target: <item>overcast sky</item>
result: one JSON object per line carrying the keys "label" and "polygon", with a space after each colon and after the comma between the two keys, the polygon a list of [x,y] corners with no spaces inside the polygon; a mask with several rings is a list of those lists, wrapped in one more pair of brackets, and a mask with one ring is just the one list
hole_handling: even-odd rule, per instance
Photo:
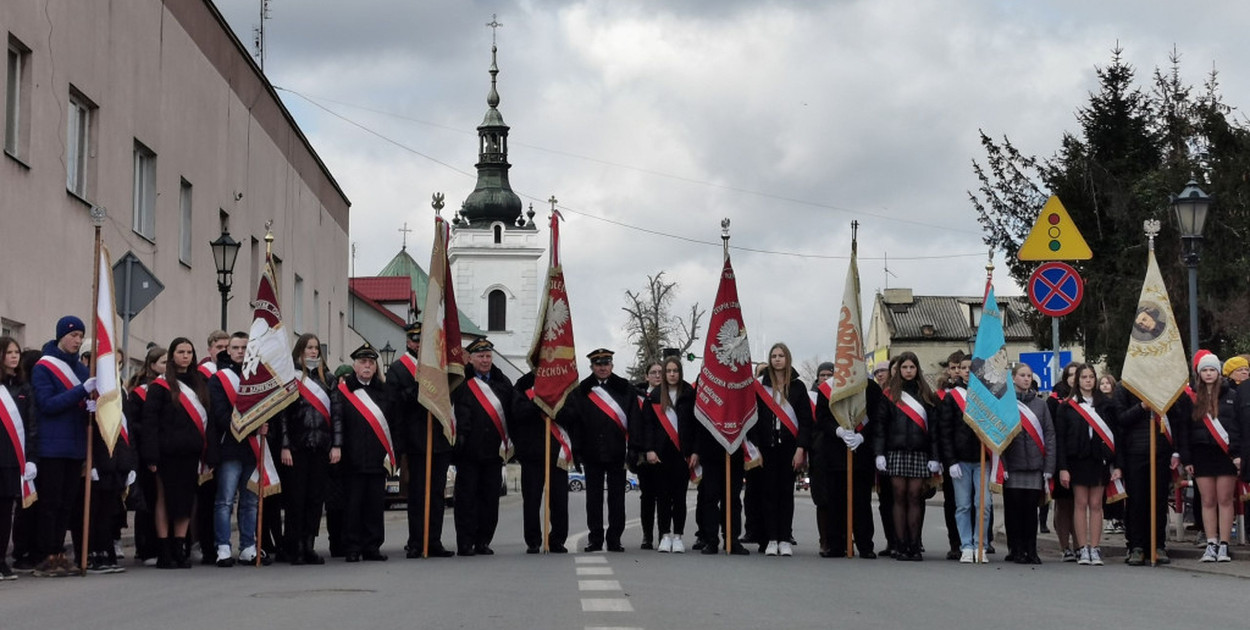
{"label": "overcast sky", "polygon": [[[265,72],[299,123],[352,202],[351,240],[358,244],[354,275],[373,275],[400,249],[402,223],[409,223],[409,251],[425,267],[432,238],[431,194],[442,191],[453,211],[475,186],[476,129],[486,109],[492,14],[498,14],[499,108],[509,126],[512,188],[544,218],[552,194],[565,213],[563,255],[579,351],[605,346],[631,354],[623,331],[624,290],[644,287],[646,276],[661,271],[680,284],[678,311],[695,301],[710,309],[721,264],[719,219],[732,219],[732,245],[777,253],[734,251],[739,293],[756,361],[775,340],[789,343],[797,361],[831,357],[849,250],[851,221],[858,220],[865,327],[877,292],[887,284],[931,295],[974,295],[983,289],[986,250],[966,192],[977,185],[969,164],[982,157],[977,129],[1011,140],[1026,153],[1051,155],[1096,83],[1094,68],[1106,64],[1117,41],[1143,81],[1178,47],[1185,80],[1199,85],[1214,64],[1220,70],[1227,103],[1250,103],[1250,85],[1236,70],[1247,57],[1250,2],[971,2],[763,0],[620,0],[488,2],[457,0],[271,0]],[[216,0],[242,41],[251,43],[261,0]],[[998,294],[1020,294],[999,262]]]}

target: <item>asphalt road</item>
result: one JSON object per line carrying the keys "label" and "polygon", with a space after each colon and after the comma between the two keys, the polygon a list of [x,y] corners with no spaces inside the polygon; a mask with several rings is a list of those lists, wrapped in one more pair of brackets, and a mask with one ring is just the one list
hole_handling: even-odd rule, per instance
{"label": "asphalt road", "polygon": [[[822,559],[817,556],[813,507],[804,493],[797,502],[795,534],[799,542],[795,557],[671,555],[638,550],[637,494],[628,494],[629,523],[624,554],[525,555],[521,537],[519,495],[504,497],[494,557],[405,560],[402,549],[406,528],[403,510],[387,514],[387,562],[348,564],[336,559],[321,567],[197,567],[187,571],[167,571],[131,566],[126,574],[58,579],[23,578],[0,584],[0,629],[96,628],[218,630],[229,628],[305,629],[320,628],[645,628],[649,629],[802,628],[1082,628],[1247,627],[1250,619],[1245,577],[1198,572],[1194,561],[1181,561],[1169,568],[1130,568],[1113,560],[1104,567],[1083,567],[1051,561],[1036,567],[992,563],[985,566],[960,565],[940,558],[945,538],[940,506],[930,505],[926,541],[930,551],[924,563],[902,563],[887,559]],[[570,494],[571,531],[584,536],[584,493]],[[450,512],[443,542],[453,544]],[[693,543],[691,522],[685,539]]]}

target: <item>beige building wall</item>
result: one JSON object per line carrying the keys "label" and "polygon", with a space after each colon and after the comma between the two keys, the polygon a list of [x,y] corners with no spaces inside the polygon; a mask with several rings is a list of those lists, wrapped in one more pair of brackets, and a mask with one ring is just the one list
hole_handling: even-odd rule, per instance
{"label": "beige building wall", "polygon": [[[272,219],[284,319],[293,332],[313,331],[330,345],[330,361],[337,362],[349,352],[346,326],[349,201],[215,8],[206,0],[127,0],[123,2],[0,1],[0,33],[9,40],[6,78],[12,75],[16,55],[19,78],[6,81],[0,112],[18,124],[5,126],[5,155],[0,157],[0,310],[3,326],[26,346],[37,347],[52,337],[56,318],[70,312],[90,321],[93,230],[89,212],[93,204],[108,210],[102,233],[115,261],[130,249],[166,285],[163,293],[132,321],[128,346],[132,355],[141,355],[149,340],[164,345],[177,335],[190,337],[202,353],[206,333],[220,325],[220,297],[209,243],[226,227],[241,244],[227,317],[229,329],[247,329],[251,318],[250,304],[263,263],[265,222]],[[73,192],[66,176],[73,156],[71,97],[90,105],[83,189]],[[144,196],[137,171],[154,175],[154,229],[149,233],[134,221],[135,198]],[[190,198],[189,250],[183,252],[183,203]],[[139,144],[154,157],[154,169],[135,167]]]}

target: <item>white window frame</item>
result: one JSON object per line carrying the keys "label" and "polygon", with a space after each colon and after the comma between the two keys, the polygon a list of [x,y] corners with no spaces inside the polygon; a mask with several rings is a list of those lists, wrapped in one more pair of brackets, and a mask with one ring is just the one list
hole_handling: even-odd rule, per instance
{"label": "white window frame", "polygon": [[93,122],[96,106],[71,86],[67,107],[68,111],[66,145],[66,161],[67,173],[66,186],[68,191],[85,200],[88,196],[89,170],[89,162],[92,149]]}
{"label": "white window frame", "polygon": [[5,134],[4,141],[4,149],[8,154],[19,158],[24,157],[27,145],[29,101],[30,94],[29,79],[29,68],[30,50],[11,36],[8,42],[6,60]]}
{"label": "white window frame", "polygon": [[155,242],[156,238],[155,220],[157,157],[153,151],[135,139],[134,150],[132,225],[133,231],[148,240]]}
{"label": "white window frame", "polygon": [[188,267],[192,265],[193,212],[193,185],[184,178],[180,178],[180,194],[179,198],[180,226],[179,261]]}

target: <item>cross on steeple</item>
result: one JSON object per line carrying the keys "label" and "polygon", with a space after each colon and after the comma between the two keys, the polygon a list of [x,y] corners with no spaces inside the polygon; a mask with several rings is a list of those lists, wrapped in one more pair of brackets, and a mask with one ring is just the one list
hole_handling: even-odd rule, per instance
{"label": "cross on steeple", "polygon": [[496,44],[496,30],[504,24],[497,22],[497,14],[492,14],[492,22],[485,24],[492,29],[492,47]]}
{"label": "cross on steeple", "polygon": [[406,240],[407,234],[413,231],[407,227],[406,221],[403,225],[398,231],[402,233],[402,241],[401,250],[406,250]]}

